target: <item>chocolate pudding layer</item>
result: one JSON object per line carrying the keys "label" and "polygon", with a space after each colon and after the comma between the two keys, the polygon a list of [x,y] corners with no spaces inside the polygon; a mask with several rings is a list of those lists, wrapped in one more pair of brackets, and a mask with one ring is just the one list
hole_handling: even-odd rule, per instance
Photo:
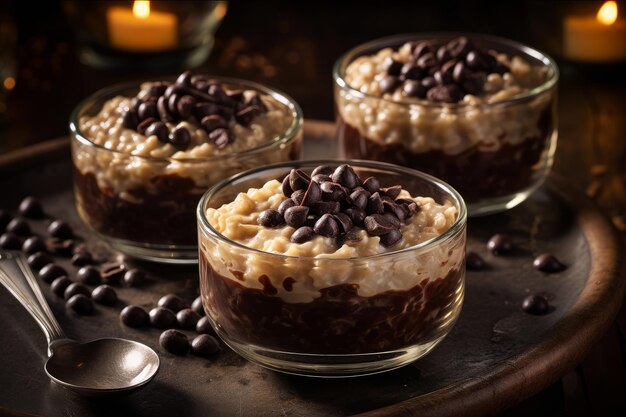
{"label": "chocolate pudding layer", "polygon": [[[248,288],[235,280],[219,275],[204,256],[200,256],[200,281],[203,288],[203,303],[210,308],[211,317],[230,338],[241,343],[251,344],[281,351],[326,354],[352,354],[391,351],[434,340],[443,335],[444,330],[455,310],[459,308],[463,292],[463,275],[457,270],[450,270],[446,276],[430,280],[426,279],[408,290],[389,290],[367,297],[359,295],[359,284],[341,284],[320,289],[319,297],[310,302],[298,303],[287,303],[275,294],[279,291],[261,276],[258,281],[264,285],[262,289]],[[283,281],[283,288],[290,288],[292,279],[286,277]]]}

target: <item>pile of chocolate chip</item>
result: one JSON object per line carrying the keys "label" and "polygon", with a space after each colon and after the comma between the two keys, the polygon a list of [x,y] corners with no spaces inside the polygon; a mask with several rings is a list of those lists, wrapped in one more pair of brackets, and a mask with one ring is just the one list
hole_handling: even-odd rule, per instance
{"label": "pile of chocolate chip", "polygon": [[123,126],[147,136],[155,135],[162,143],[169,143],[181,150],[187,149],[191,142],[191,133],[185,127],[177,126],[170,131],[167,124],[188,121],[199,126],[207,132],[209,142],[221,149],[233,140],[231,128],[236,123],[247,127],[255,116],[267,112],[267,108],[257,93],[247,99],[242,90],[229,90],[217,81],[201,76],[193,76],[187,71],[180,75],[174,83],[166,82],[157,82],[142,91],[134,98],[131,107],[123,114]]}
{"label": "pile of chocolate chip", "polygon": [[287,225],[296,228],[290,239],[295,243],[304,243],[311,240],[317,235],[334,238],[340,247],[347,241],[358,239],[353,232],[354,226],[364,228],[370,236],[379,236],[382,245],[391,246],[399,241],[402,236],[400,229],[402,223],[408,223],[419,209],[414,200],[398,198],[402,189],[400,185],[381,187],[379,182],[374,176],[362,180],[350,165],[342,165],[336,168],[328,166],[319,166],[314,169],[310,176],[300,169],[294,169],[282,181],[282,192],[288,198],[282,202],[277,210],[265,210],[259,214],[258,223],[266,227],[277,227]]}
{"label": "pile of chocolate chip", "polygon": [[450,41],[444,45],[437,46],[434,41],[419,41],[411,44],[411,55],[409,61],[404,64],[389,57],[385,60],[386,76],[380,82],[381,94],[390,93],[401,87],[403,92],[406,96],[429,100],[434,102],[453,103],[458,102],[467,94],[478,95],[484,91],[484,85],[488,74],[493,73],[503,74],[510,71],[508,67],[497,60],[494,55],[475,46],[465,37],[460,37]]}

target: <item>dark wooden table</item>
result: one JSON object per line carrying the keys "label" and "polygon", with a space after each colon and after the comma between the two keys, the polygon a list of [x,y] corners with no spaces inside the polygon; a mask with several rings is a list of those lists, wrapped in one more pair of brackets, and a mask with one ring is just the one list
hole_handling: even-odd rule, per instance
{"label": "dark wooden table", "polygon": [[[198,71],[242,77],[269,84],[286,91],[301,103],[307,117],[331,120],[333,116],[332,92],[330,72],[332,64],[339,54],[357,43],[383,35],[403,32],[433,30],[461,30],[492,33],[517,39],[558,55],[559,31],[564,6],[529,1],[497,6],[475,2],[446,1],[398,7],[364,4],[359,6],[330,4],[315,5],[295,5],[287,3],[232,4],[222,27],[217,34],[217,43],[209,60]],[[68,114],[81,98],[101,87],[116,82],[175,73],[177,69],[151,74],[128,71],[109,73],[86,67],[77,62],[71,29],[64,20],[59,3],[50,1],[38,6],[40,13],[32,14],[27,3],[14,0],[2,3],[0,11],[16,21],[18,42],[15,52],[18,68],[16,88],[10,92],[0,126],[0,153],[66,134]],[[595,200],[624,236],[626,232],[626,85],[623,75],[626,71],[624,64],[607,67],[587,67],[561,61],[559,143],[554,170],[564,175]],[[505,415],[541,415],[596,416],[614,415],[626,409],[626,309],[623,308],[613,326],[577,368],[547,390],[508,411]]]}

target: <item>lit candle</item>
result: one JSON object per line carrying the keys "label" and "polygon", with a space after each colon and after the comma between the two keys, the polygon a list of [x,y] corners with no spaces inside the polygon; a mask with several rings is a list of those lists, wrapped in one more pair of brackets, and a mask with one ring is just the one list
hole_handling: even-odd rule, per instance
{"label": "lit candle", "polygon": [[564,55],[572,60],[590,62],[613,62],[626,60],[626,20],[618,18],[618,10],[616,1],[607,1],[602,6],[595,17],[589,16],[567,16],[564,23]]}
{"label": "lit candle", "polygon": [[107,10],[107,23],[110,43],[112,47],[122,50],[137,52],[155,52],[173,49],[177,43],[177,18],[174,14],[150,10],[150,1],[135,0],[132,9],[120,7],[112,7]]}

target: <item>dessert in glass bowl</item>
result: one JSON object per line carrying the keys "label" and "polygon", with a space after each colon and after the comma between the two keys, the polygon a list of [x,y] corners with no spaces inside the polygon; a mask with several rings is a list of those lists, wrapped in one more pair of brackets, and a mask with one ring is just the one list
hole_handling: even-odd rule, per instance
{"label": "dessert in glass bowl", "polygon": [[336,161],[301,161],[251,170],[224,181],[206,192],[198,207],[200,287],[204,307],[219,336],[239,354],[259,364],[279,371],[310,375],[339,376],[368,374],[396,368],[423,356],[446,336],[458,316],[463,301],[466,208],[459,194],[440,180],[407,168],[377,162],[351,161],[350,165]]}
{"label": "dessert in glass bowl", "polygon": [[513,41],[484,35],[425,34],[397,36],[378,40],[356,47],[338,60],[334,69],[335,91],[339,137],[345,157],[391,162],[427,172],[449,183],[458,190],[467,202],[470,215],[486,214],[505,210],[520,203],[543,182],[552,165],[557,138],[556,91],[559,73],[555,62],[543,53]]}
{"label": "dessert in glass bowl", "polygon": [[302,143],[302,112],[292,99],[280,92],[251,82],[217,77],[192,76],[186,71],[174,82],[161,81],[109,87],[94,94],[78,106],[70,120],[75,193],[78,212],[85,223],[122,251],[137,257],[168,262],[195,262],[197,258],[197,233],[195,211],[199,199],[208,188],[223,179],[251,168],[300,158]]}

